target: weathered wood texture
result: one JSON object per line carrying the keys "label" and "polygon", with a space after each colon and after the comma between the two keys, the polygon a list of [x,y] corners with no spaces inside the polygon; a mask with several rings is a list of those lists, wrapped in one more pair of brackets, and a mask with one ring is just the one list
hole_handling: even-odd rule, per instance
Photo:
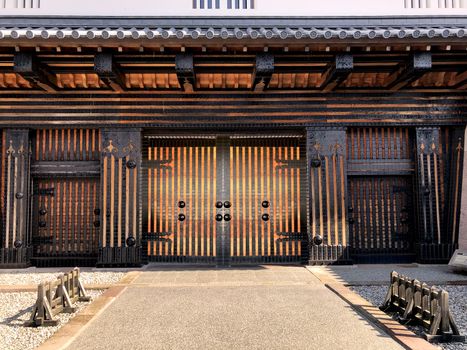
{"label": "weathered wood texture", "polygon": [[141,265],[141,190],[140,186],[141,180],[141,132],[137,129],[101,129],[102,150],[101,163],[101,197],[102,219],[101,237],[99,247],[99,265]]}
{"label": "weathered wood texture", "polygon": [[306,177],[304,171],[305,157],[300,138],[279,137],[258,139],[250,138],[209,137],[205,138],[149,138],[145,138],[144,154],[145,174],[144,187],[146,195],[144,214],[144,230],[148,244],[148,259],[152,261],[207,261],[218,262],[220,249],[224,258],[232,262],[298,262],[304,256],[302,246],[306,240],[305,190],[303,184]]}
{"label": "weathered wood texture", "polygon": [[3,206],[2,219],[3,223],[2,232],[2,263],[6,265],[17,266],[25,266],[29,264],[30,252],[28,248],[30,244],[30,238],[28,234],[30,175],[29,169],[30,165],[30,156],[29,131],[21,129],[6,129],[3,134],[2,156],[2,184],[4,189],[2,198]]}
{"label": "weathered wood texture", "polygon": [[53,178],[38,178],[34,180],[33,215],[32,230],[33,260],[36,265],[58,264],[65,265],[75,264],[86,265],[95,265],[97,258],[101,217],[100,213],[99,188],[99,178],[81,177],[57,177]]}
{"label": "weathered wood texture", "polygon": [[411,322],[422,326],[425,330],[425,338],[431,342],[465,342],[465,336],[460,335],[459,330],[456,324],[449,308],[449,297],[448,292],[433,286],[431,287],[424,283],[392,271],[390,278],[390,286],[383,304],[380,308],[384,311],[389,312],[395,312],[399,314],[399,321],[405,323]]}
{"label": "weathered wood texture", "polygon": [[347,154],[346,133],[345,128],[307,128],[307,167],[309,191],[308,195],[309,205],[308,210],[309,214],[310,250],[310,263],[316,264],[329,262],[346,263],[350,261],[348,248],[349,232],[347,219],[348,213],[347,182],[346,152]]}
{"label": "weathered wood texture", "polygon": [[391,94],[361,93],[336,94],[300,93],[198,93],[192,94],[170,93],[152,93],[144,91],[138,93],[113,94],[109,93],[95,94],[68,93],[56,94],[2,94],[0,101],[0,126],[21,126],[43,129],[45,125],[53,127],[72,123],[81,127],[127,126],[150,127],[186,127],[199,128],[199,126],[256,128],[260,125],[275,127],[282,126],[344,126],[357,125],[362,126],[383,125],[390,126],[413,125],[425,126],[428,121],[432,125],[464,125],[467,118],[466,100],[467,93],[451,92],[447,98],[445,93],[420,93],[400,92]]}
{"label": "weathered wood texture", "polygon": [[353,260],[357,262],[371,262],[404,261],[409,262],[415,260],[414,247],[414,235],[415,231],[413,193],[414,158],[413,151],[413,132],[408,128],[382,127],[380,128],[349,128],[347,134],[347,157],[349,172],[349,217],[350,243]]}
{"label": "weathered wood texture", "polygon": [[416,153],[417,207],[418,232],[420,236],[418,240],[418,260],[425,262],[443,262],[448,261],[457,245],[459,212],[463,162],[462,157],[462,146],[464,142],[462,133],[453,129],[427,128],[416,128]]}
{"label": "weathered wood texture", "polygon": [[76,310],[72,304],[78,301],[85,302],[91,301],[91,297],[87,296],[86,292],[80,279],[80,271],[78,267],[67,273],[62,274],[52,281],[42,282],[38,285],[37,299],[32,311],[30,319],[25,324],[25,326],[56,326],[59,321],[54,317],[60,313],[72,313]]}

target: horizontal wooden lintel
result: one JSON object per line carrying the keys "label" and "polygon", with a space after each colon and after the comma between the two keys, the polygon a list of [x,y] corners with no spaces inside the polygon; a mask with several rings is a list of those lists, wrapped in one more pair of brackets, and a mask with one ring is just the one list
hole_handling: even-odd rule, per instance
{"label": "horizontal wooden lintel", "polygon": [[31,165],[31,175],[39,177],[49,176],[58,177],[63,176],[67,177],[84,176],[95,176],[100,174],[100,161],[39,161],[41,162],[36,162]]}

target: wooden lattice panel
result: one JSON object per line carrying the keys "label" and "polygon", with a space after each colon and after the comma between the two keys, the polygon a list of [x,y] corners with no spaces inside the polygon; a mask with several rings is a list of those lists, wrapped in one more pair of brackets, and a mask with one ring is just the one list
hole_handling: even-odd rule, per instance
{"label": "wooden lattice panel", "polygon": [[379,177],[352,177],[349,182],[349,207],[350,227],[350,244],[352,248],[373,250],[384,249],[396,249],[402,251],[412,248],[413,237],[413,203],[411,198],[413,189],[411,177],[377,176]]}
{"label": "wooden lattice panel", "polygon": [[33,234],[34,256],[47,256],[51,257],[58,256],[74,256],[97,255],[100,225],[99,198],[99,179],[93,178],[58,178],[35,180],[34,189],[34,213]]}
{"label": "wooden lattice panel", "polygon": [[411,141],[409,135],[409,129],[405,128],[399,128],[383,127],[381,128],[349,128],[347,136],[347,159],[352,160],[403,159],[408,159],[412,157]]}
{"label": "wooden lattice panel", "polygon": [[302,252],[302,241],[305,237],[302,219],[304,214],[302,210],[304,196],[301,178],[303,177],[302,171],[304,164],[298,139],[259,143],[237,140],[230,150],[230,189],[232,205],[231,213],[232,217],[231,234],[230,240],[232,257],[300,257]]}
{"label": "wooden lattice panel", "polygon": [[36,132],[33,154],[34,160],[39,161],[55,161],[100,160],[100,135],[98,129],[38,129]]}
{"label": "wooden lattice panel", "polygon": [[216,148],[210,141],[196,143],[173,142],[167,143],[155,142],[148,147],[147,194],[147,215],[148,255],[158,257],[216,257],[216,223],[215,219],[216,211],[214,204],[216,200],[216,175],[217,157]]}

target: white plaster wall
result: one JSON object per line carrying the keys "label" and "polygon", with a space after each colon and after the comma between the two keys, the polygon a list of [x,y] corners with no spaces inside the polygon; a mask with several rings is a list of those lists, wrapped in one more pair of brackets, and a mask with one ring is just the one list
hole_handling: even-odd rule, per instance
{"label": "white plaster wall", "polygon": [[242,10],[227,10],[227,0],[221,0],[221,9],[192,9],[192,0],[40,0],[40,8],[38,8],[38,0],[27,0],[25,9],[23,0],[0,0],[0,15],[36,15],[40,16],[49,15],[88,16],[157,16],[168,17],[179,16],[188,17],[192,16],[196,17],[211,16],[217,17],[244,16],[256,16],[260,17],[277,16],[304,16],[308,17],[323,16],[373,16],[418,15],[467,15],[467,0],[452,0],[460,8],[439,8],[438,0],[425,0],[421,2],[422,7],[414,9],[406,7],[413,2],[406,0],[255,0],[255,9]]}

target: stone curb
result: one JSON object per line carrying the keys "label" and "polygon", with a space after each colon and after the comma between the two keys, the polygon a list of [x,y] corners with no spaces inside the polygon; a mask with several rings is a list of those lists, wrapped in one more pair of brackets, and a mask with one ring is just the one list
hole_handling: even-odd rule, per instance
{"label": "stone curb", "polygon": [[371,323],[385,332],[406,349],[413,350],[439,350],[440,347],[435,346],[418,336],[403,325],[393,319],[388,315],[359,295],[338,281],[333,277],[324,271],[319,271],[315,269],[307,268],[313,275],[321,281],[324,285],[352,307],[358,313]]}
{"label": "stone curb", "polygon": [[85,328],[91,324],[93,320],[105,310],[127,287],[130,284],[143,272],[140,271],[131,271],[126,274],[119,282],[111,286],[98,298],[83,309],[80,312],[42,344],[35,350],[58,350],[65,349]]}
{"label": "stone curb", "polygon": [[[39,285],[35,284],[33,285],[0,285],[0,293],[11,293],[32,292],[36,292]],[[85,290],[98,290],[107,289],[116,284],[111,284],[107,283],[105,284],[94,284],[84,285]]]}

